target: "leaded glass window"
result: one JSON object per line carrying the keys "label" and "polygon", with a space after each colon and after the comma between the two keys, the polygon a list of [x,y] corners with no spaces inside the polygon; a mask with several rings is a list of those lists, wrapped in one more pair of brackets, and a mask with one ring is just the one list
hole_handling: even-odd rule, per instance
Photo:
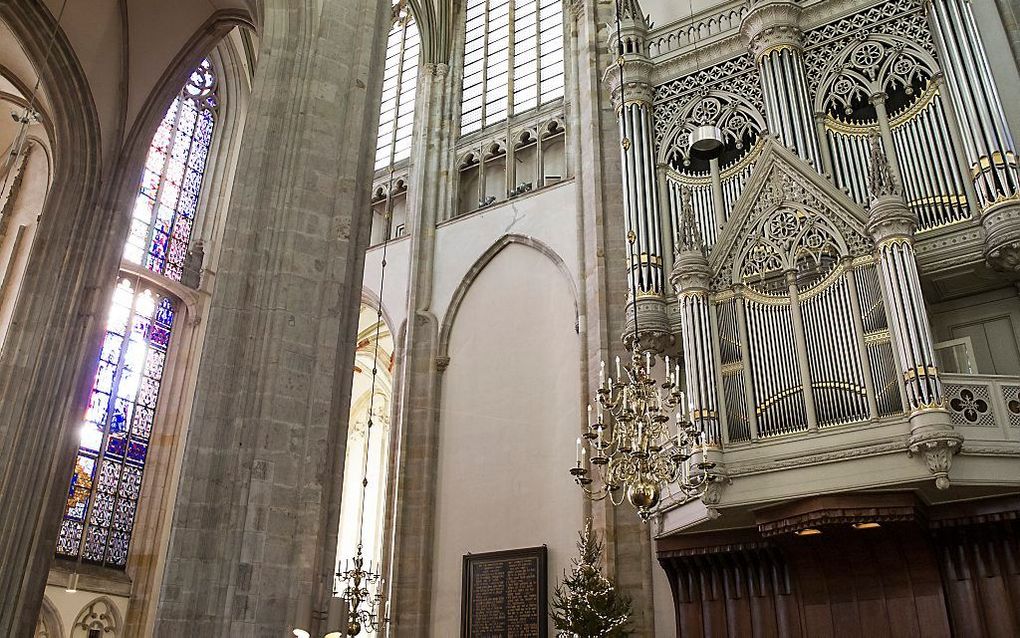
{"label": "leaded glass window", "polygon": [[81,428],[81,441],[68,496],[67,507],[57,546],[57,554],[96,563],[120,567],[125,565],[146,456],[175,313],[174,300],[136,278],[123,277],[117,285],[107,318],[106,331],[88,407]]}
{"label": "leaded glass window", "polygon": [[389,166],[410,156],[414,120],[420,41],[418,30],[408,7],[402,2],[394,6],[394,22],[388,36],[375,166],[377,170]]}
{"label": "leaded glass window", "polygon": [[217,81],[209,62],[205,59],[191,76],[188,82],[169,107],[150,145],[139,190],[135,203],[129,236],[124,249],[123,259],[179,282],[190,239],[215,123]]}
{"label": "leaded glass window", "polygon": [[535,108],[563,96],[564,84],[562,0],[467,0],[461,129],[463,135]]}
{"label": "leaded glass window", "polygon": [[[121,273],[108,312],[105,336],[98,358],[97,369],[80,432],[80,442],[57,546],[58,556],[119,568],[125,567],[155,415],[178,303],[175,297],[155,284],[161,277]],[[179,282],[192,231],[215,125],[217,80],[207,59],[201,63],[169,107],[150,145],[132,215],[132,227],[122,255],[122,263],[140,265],[146,270]]]}

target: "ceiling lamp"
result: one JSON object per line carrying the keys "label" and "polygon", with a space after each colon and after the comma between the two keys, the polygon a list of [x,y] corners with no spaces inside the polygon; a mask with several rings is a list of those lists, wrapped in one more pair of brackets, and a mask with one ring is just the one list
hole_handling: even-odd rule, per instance
{"label": "ceiling lamp", "polygon": [[[709,161],[721,157],[725,146],[721,129],[717,125],[702,123],[693,128],[690,134],[688,154],[690,158],[705,161]],[[700,75],[701,67],[700,57],[698,52],[699,36],[698,30],[695,28],[692,46],[692,54],[695,59],[695,78]],[[692,25],[694,20],[693,1],[689,2]],[[699,100],[703,100],[705,95],[705,88],[701,87]]]}
{"label": "ceiling lamp", "polygon": [[722,154],[724,147],[723,134],[719,127],[712,125],[702,125],[696,127],[690,134],[689,154],[690,158],[707,161],[719,158]]}

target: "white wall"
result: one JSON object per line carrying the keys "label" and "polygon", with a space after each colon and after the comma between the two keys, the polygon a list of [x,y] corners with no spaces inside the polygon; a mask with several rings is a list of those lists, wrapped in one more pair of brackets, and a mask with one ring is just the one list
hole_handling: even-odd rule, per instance
{"label": "white wall", "polygon": [[511,243],[488,264],[469,290],[454,322],[450,342],[450,364],[444,376],[440,418],[440,443],[432,606],[432,637],[459,635],[463,554],[548,545],[550,590],[570,563],[577,531],[582,526],[582,499],[568,474],[580,421],[580,337],[575,331],[574,299],[565,275],[548,257],[527,246]]}

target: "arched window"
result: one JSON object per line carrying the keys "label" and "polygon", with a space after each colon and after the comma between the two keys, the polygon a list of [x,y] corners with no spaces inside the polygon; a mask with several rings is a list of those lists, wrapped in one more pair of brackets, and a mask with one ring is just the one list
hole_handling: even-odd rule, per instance
{"label": "arched window", "polygon": [[205,59],[170,105],[150,145],[133,213],[131,230],[122,255],[122,269],[107,316],[106,330],[88,406],[82,423],[80,445],[57,546],[58,556],[119,568],[125,567],[142,478],[178,302],[168,289],[182,277],[215,123],[216,79],[209,61]]}
{"label": "arched window", "polygon": [[377,170],[408,158],[411,150],[420,42],[418,30],[410,10],[403,1],[394,6],[394,21],[388,37],[375,166]]}
{"label": "arched window", "polygon": [[191,76],[187,84],[170,106],[151,143],[135,205],[130,233],[123,254],[124,261],[139,265],[180,282],[198,202],[208,154],[215,124],[216,80],[209,61],[205,60]]}
{"label": "arched window", "polygon": [[564,84],[562,0],[467,0],[461,131],[466,134],[535,108],[563,96]]}
{"label": "arched window", "polygon": [[[349,418],[337,553],[338,571],[344,569],[345,563],[354,557],[359,541],[363,544],[366,567],[369,560],[377,573],[384,556],[383,541],[391,429],[389,419],[391,402],[394,359],[394,339],[388,325],[379,319],[376,309],[368,305],[361,306]],[[362,477],[367,477],[368,483],[362,500]],[[372,380],[373,367],[377,370],[374,387]],[[372,421],[370,437],[367,425],[370,417]]]}

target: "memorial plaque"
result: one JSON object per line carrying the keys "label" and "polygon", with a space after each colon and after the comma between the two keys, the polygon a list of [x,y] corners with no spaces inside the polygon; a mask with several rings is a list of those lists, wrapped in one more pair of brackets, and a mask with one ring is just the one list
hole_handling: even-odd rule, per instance
{"label": "memorial plaque", "polygon": [[462,638],[548,638],[547,581],[547,548],[541,547],[468,555],[463,557]]}

